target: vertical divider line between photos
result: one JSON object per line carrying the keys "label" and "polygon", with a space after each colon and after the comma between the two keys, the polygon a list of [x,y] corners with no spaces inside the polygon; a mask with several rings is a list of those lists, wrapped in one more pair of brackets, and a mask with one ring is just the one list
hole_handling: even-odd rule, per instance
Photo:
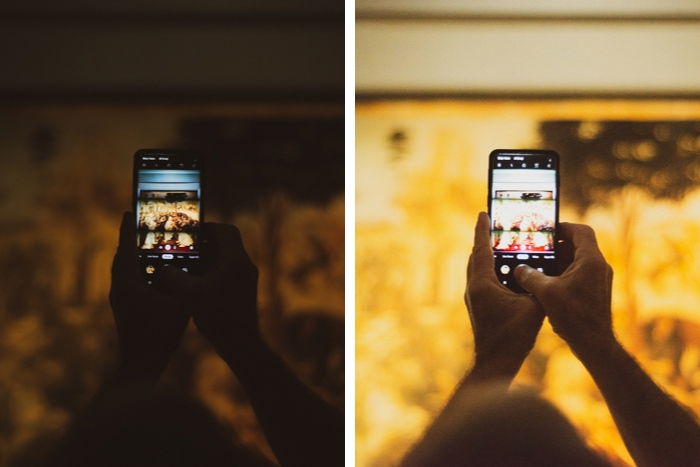
{"label": "vertical divider line between photos", "polygon": [[355,129],[355,0],[345,0],[345,110],[344,114],[345,122],[345,257],[345,466],[355,466]]}

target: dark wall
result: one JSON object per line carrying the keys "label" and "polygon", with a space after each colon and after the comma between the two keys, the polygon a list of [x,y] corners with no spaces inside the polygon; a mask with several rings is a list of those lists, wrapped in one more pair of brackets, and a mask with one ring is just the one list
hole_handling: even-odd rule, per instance
{"label": "dark wall", "polygon": [[149,2],[147,6],[133,0],[122,2],[88,2],[77,0],[54,3],[34,0],[15,5],[0,4],[0,97],[11,98],[157,98],[179,99],[190,98],[293,97],[342,96],[344,42],[343,3],[339,1],[244,2],[206,1]]}

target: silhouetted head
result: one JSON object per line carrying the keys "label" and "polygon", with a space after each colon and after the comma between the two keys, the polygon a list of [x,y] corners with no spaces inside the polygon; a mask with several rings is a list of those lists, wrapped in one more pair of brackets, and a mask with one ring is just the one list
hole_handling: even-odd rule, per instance
{"label": "silhouetted head", "polygon": [[98,401],[75,421],[71,429],[54,454],[49,465],[54,466],[149,467],[242,466],[270,466],[267,462],[232,441],[233,435],[225,429],[204,406],[193,398],[167,390],[156,390],[134,386],[101,396]]}
{"label": "silhouetted head", "polygon": [[586,445],[570,422],[550,403],[528,390],[522,389],[509,390],[505,384],[485,384],[458,395],[446,414],[452,414],[441,424],[439,440],[422,447],[420,457],[414,456],[406,459],[403,466],[449,466],[454,467],[465,466],[494,466],[542,467],[551,466],[586,467],[609,466],[610,464],[594,452]]}

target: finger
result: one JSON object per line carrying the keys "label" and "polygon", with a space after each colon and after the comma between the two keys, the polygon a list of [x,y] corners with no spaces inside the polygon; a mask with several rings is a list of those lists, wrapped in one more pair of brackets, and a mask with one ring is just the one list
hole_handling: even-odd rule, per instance
{"label": "finger", "polygon": [[475,280],[473,262],[474,255],[473,254],[469,256],[467,267],[467,272],[465,292],[465,300],[467,300],[469,295],[470,285]]}
{"label": "finger", "polygon": [[211,272],[218,272],[231,266],[243,264],[253,265],[244,248],[240,232],[237,228],[231,225],[214,223],[206,223],[204,226],[204,231],[208,241],[208,249],[212,265]]}
{"label": "finger", "polygon": [[536,296],[540,294],[544,288],[548,285],[551,278],[531,267],[524,264],[519,264],[514,271],[514,276],[519,285],[528,292]]}
{"label": "finger", "polygon": [[467,264],[467,281],[472,277],[473,271],[473,254],[469,256]]}
{"label": "finger", "polygon": [[603,255],[598,246],[594,230],[590,226],[583,224],[568,223],[564,222],[559,224],[561,238],[572,243],[574,251],[574,261],[580,260],[584,258],[604,259]]}
{"label": "finger", "polygon": [[198,240],[201,246],[201,256],[202,274],[208,274],[218,265],[218,258],[217,254],[218,248],[218,242],[214,235],[211,227],[211,223],[203,223],[200,231]]}
{"label": "finger", "polygon": [[558,276],[564,273],[573,262],[575,251],[572,242],[563,238],[560,232],[557,233],[556,255],[557,255],[553,273],[554,276]]}
{"label": "finger", "polygon": [[120,229],[119,238],[119,244],[114,258],[112,272],[118,275],[126,274],[133,275],[137,273],[139,269],[138,258],[137,259],[136,231],[133,213],[127,211],[123,213]]}
{"label": "finger", "polygon": [[195,297],[203,288],[204,278],[187,273],[172,265],[168,265],[161,268],[155,276],[153,281],[156,288],[161,291],[172,295],[180,299],[189,299]]}
{"label": "finger", "polygon": [[154,285],[160,290],[171,293],[180,298],[186,298],[195,296],[203,290],[206,283],[218,279],[237,266],[244,264],[254,268],[244,249],[240,233],[236,227],[230,225],[214,223],[203,223],[202,228],[202,260],[205,267],[203,276],[186,273],[175,267],[163,267],[154,279]]}
{"label": "finger", "polygon": [[224,265],[230,262],[229,248],[226,247],[227,238],[220,232],[222,224],[212,223],[204,223],[202,226],[201,239],[202,237],[202,259],[204,275],[216,275],[220,273]]}
{"label": "finger", "polygon": [[529,326],[534,328],[535,327],[539,328],[544,320],[545,314],[540,303],[537,300],[534,295],[527,295],[521,294],[518,298],[524,301],[522,307],[518,307],[524,312],[520,313],[517,313],[518,318],[522,321],[524,327]]}
{"label": "finger", "polygon": [[494,262],[493,251],[491,247],[490,234],[490,222],[488,214],[484,212],[480,212],[478,216],[475,228],[474,245],[471,257],[472,267],[472,272],[476,275],[486,277],[490,279],[497,280],[494,267]]}

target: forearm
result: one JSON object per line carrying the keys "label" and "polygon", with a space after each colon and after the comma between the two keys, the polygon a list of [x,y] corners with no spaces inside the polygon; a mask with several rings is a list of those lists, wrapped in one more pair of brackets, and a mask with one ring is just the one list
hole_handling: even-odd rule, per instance
{"label": "forearm", "polygon": [[344,465],[344,426],[342,413],[325,402],[300,381],[281,360],[262,340],[257,340],[243,352],[239,349],[222,352],[222,355],[245,389],[260,423],[271,446],[282,466],[329,466]]}
{"label": "forearm", "polygon": [[163,370],[160,366],[156,367],[132,363],[126,364],[122,362],[100,385],[88,404],[82,411],[86,413],[96,410],[112,397],[116,394],[137,390],[142,392],[154,390],[156,387]]}
{"label": "forearm", "polygon": [[149,361],[145,357],[142,361],[120,362],[110,378],[108,378],[105,384],[117,386],[137,384],[155,386],[158,382],[167,365],[167,361]]}
{"label": "forearm", "polygon": [[615,339],[604,339],[597,342],[589,340],[586,344],[577,346],[574,351],[588,370],[605,399],[613,418],[630,453],[639,466],[655,466],[700,465],[700,428],[694,416],[656,385],[637,363]]}
{"label": "forearm", "polygon": [[415,444],[404,458],[401,464],[404,467],[414,467],[431,465],[441,449],[441,445],[450,435],[454,431],[453,426],[462,413],[461,407],[465,404],[465,399],[470,396],[470,391],[483,387],[498,388],[505,390],[509,387],[522,364],[522,360],[484,361],[479,360],[463,378],[443,409],[425,432],[419,441]]}
{"label": "forearm", "polygon": [[127,365],[123,363],[108,376],[97,389],[88,402],[72,419],[51,454],[47,466],[78,465],[80,457],[86,450],[83,444],[93,430],[98,429],[103,421],[114,414],[115,408],[136,395],[142,395],[154,389],[160,375],[160,371],[152,371],[141,365]]}
{"label": "forearm", "polygon": [[524,361],[525,357],[512,357],[508,358],[490,358],[482,360],[477,358],[472,368],[462,381],[460,387],[465,389],[478,384],[497,382],[501,383],[505,385],[510,385],[520,369]]}

